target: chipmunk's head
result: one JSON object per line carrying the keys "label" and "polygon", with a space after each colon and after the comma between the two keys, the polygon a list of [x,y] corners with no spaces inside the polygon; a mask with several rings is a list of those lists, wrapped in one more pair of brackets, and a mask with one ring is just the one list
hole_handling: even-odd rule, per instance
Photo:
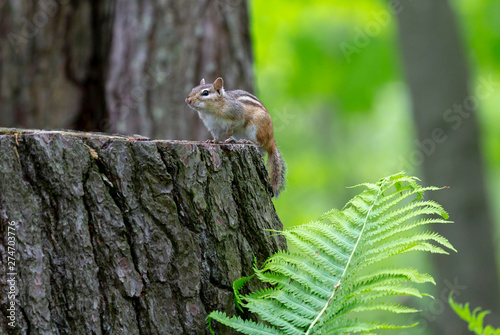
{"label": "chipmunk's head", "polygon": [[185,100],[188,106],[200,112],[209,112],[213,111],[218,108],[222,101],[224,95],[223,80],[220,76],[211,84],[206,84],[204,79],[201,80],[200,85],[193,88],[189,95]]}

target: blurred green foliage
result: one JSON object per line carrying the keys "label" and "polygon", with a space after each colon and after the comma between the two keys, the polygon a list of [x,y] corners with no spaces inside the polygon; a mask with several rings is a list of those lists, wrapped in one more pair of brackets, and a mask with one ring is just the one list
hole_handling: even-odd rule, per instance
{"label": "blurred green foliage", "polygon": [[[398,172],[404,168],[402,161],[415,147],[416,138],[399,50],[396,19],[389,9],[387,1],[375,0],[344,1],[336,0],[285,1],[251,0],[252,30],[255,54],[255,70],[258,96],[266,104],[275,124],[275,137],[288,165],[288,178],[287,189],[275,203],[279,215],[286,227],[300,224],[317,217],[332,207],[341,208],[353,194],[348,186]],[[496,83],[500,83],[500,0],[457,0],[452,1],[463,36],[464,47],[469,61],[473,85],[482,77],[492,77]],[[483,151],[485,157],[492,206],[496,211],[497,223],[500,220],[500,91],[500,84],[490,97],[481,101],[479,106]],[[412,175],[421,175],[418,169],[406,172]]]}
{"label": "blurred green foliage", "polygon": [[[251,0],[252,30],[255,54],[255,70],[258,96],[266,104],[275,124],[275,137],[288,165],[288,188],[274,203],[284,225],[288,227],[307,222],[333,207],[340,208],[354,195],[354,190],[345,187],[364,182],[372,182],[383,176],[398,172],[405,168],[402,162],[415,148],[416,137],[399,50],[396,18],[390,13],[387,1],[375,0],[342,1],[338,0],[283,1],[274,0]],[[500,220],[500,0],[451,0],[462,32],[463,43],[470,66],[472,90],[481,78],[492,78],[498,85],[491,96],[480,101],[479,110],[483,151],[491,204],[496,216],[497,228]],[[429,260],[423,257],[413,257],[409,263],[432,273]],[[412,333],[427,334],[427,320],[421,316],[420,324]],[[406,171],[411,175],[422,175],[418,167],[413,171]],[[359,41],[360,36],[368,31],[372,33]],[[346,51],[346,46],[357,47]],[[424,313],[428,307],[422,306]],[[500,238],[500,229],[496,233]]]}

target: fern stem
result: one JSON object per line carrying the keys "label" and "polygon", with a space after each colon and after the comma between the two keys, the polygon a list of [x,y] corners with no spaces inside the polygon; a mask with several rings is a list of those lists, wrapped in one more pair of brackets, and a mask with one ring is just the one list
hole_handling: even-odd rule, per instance
{"label": "fern stem", "polygon": [[338,282],[334,287],[331,295],[323,308],[315,319],[311,324],[305,334],[305,335],[309,335],[312,329],[323,315],[325,312],[331,301],[334,297],[347,271],[360,241],[367,223],[367,221],[373,209],[376,204],[378,199],[382,192],[383,182],[380,187],[379,191],[372,205],[368,211],[358,238],[353,248],[353,250],[350,256],[342,274]]}

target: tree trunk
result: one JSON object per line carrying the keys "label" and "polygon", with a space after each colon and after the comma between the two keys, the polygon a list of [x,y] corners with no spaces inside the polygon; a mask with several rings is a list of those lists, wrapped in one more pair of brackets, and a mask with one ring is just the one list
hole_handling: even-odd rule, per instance
{"label": "tree trunk", "polygon": [[[457,318],[446,302],[447,297],[443,292],[449,293],[453,287],[458,301],[465,302],[498,312],[500,298],[493,240],[493,224],[486,193],[476,113],[478,99],[488,98],[494,84],[481,83],[482,87],[472,93],[468,90],[469,74],[454,15],[448,1],[421,0],[417,1],[405,1],[398,16],[403,59],[409,85],[419,141],[418,146],[408,159],[406,169],[422,167],[426,184],[449,186],[450,190],[433,194],[433,198],[449,211],[453,226],[437,228],[458,248],[458,253],[450,256],[434,256],[440,301],[427,311],[426,321],[440,334],[469,334],[466,325]],[[498,323],[498,315],[486,318],[487,322]]]}
{"label": "tree trunk", "polygon": [[[83,133],[35,131],[21,131],[2,128],[0,132],[0,291],[8,292],[13,282],[18,289],[13,300],[6,293],[1,295],[0,334],[208,334],[204,319],[211,310],[218,309],[235,314],[232,282],[237,278],[251,274],[254,254],[260,264],[273,252],[286,247],[286,242],[263,229],[283,229],[273,207],[267,172],[257,148],[251,145],[221,145],[193,142],[128,140],[122,137]],[[15,329],[11,328],[8,309],[11,301],[15,301]],[[15,258],[15,265],[11,265],[9,257]]]}
{"label": "tree trunk", "polygon": [[53,129],[62,128],[135,134],[162,139],[207,139],[209,135],[194,111],[188,109],[183,100],[191,90],[204,77],[209,81],[223,75],[228,87],[253,90],[252,57],[247,4],[246,0],[165,0],[91,0],[87,1],[49,0],[32,1],[24,0],[8,0],[0,9],[0,117],[3,126]]}

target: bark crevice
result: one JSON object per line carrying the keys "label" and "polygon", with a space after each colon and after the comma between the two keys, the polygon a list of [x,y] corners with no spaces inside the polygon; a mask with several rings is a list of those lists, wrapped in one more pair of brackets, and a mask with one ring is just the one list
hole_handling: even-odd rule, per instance
{"label": "bark crevice", "polygon": [[[87,213],[87,217],[88,231],[90,236],[90,240],[92,247],[92,253],[94,258],[94,262],[98,265],[98,261],[96,253],[97,248],[95,244],[97,239],[97,236],[94,230],[93,222],[91,213],[93,213],[89,205],[88,201],[89,195],[87,190],[86,185],[89,180],[89,170],[95,168],[92,163],[84,174],[83,183],[85,190],[84,196],[83,198],[85,209]],[[100,303],[102,310],[105,310],[108,304],[106,294],[104,287],[104,283],[106,282],[106,278],[100,266],[97,273],[98,286],[100,294]],[[104,314],[100,313],[101,331],[104,335],[105,331],[104,325],[105,321]]]}

